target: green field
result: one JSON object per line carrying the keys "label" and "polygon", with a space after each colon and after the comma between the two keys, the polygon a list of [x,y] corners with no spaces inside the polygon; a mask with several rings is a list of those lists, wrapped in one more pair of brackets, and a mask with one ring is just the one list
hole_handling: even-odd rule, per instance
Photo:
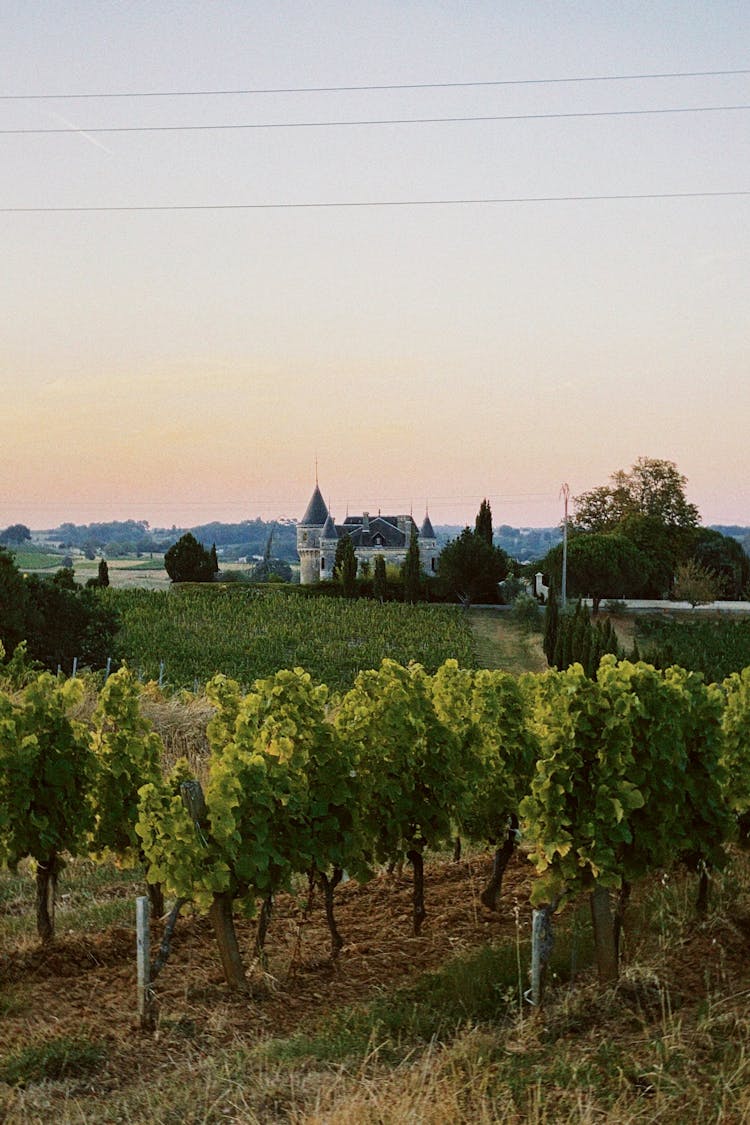
{"label": "green field", "polygon": [[281,668],[300,666],[335,690],[349,687],[360,670],[378,666],[385,656],[406,664],[413,659],[433,671],[446,659],[454,656],[465,667],[475,666],[473,635],[465,614],[456,607],[437,605],[410,605],[327,598],[307,599],[293,593],[271,590],[260,592],[249,588],[216,586],[165,591],[109,589],[101,593],[121,614],[122,628],[118,638],[118,655],[147,679],[158,679],[162,662],[164,681],[172,686],[192,688],[220,671],[246,685]]}
{"label": "green field", "polygon": [[700,672],[708,682],[720,682],[732,673],[750,665],[750,618],[744,616],[736,619],[717,618],[694,620],[683,614],[680,618],[649,617],[638,621],[636,635],[642,658],[661,668],[676,664],[692,671]]}
{"label": "green field", "polygon": [[13,552],[15,565],[21,570],[59,569],[63,564],[63,555],[31,550],[18,550]]}

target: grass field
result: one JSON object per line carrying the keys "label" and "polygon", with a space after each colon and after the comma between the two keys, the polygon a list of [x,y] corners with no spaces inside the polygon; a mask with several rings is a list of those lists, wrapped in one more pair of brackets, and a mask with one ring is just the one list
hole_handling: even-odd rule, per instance
{"label": "grass field", "polygon": [[61,567],[63,562],[63,555],[50,553],[42,551],[31,551],[20,549],[13,552],[16,566],[22,571],[55,570]]}

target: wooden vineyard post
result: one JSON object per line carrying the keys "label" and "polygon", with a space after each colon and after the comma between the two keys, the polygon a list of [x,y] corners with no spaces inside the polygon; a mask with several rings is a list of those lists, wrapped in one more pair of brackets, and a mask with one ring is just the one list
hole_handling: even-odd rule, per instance
{"label": "wooden vineyard post", "polygon": [[590,895],[590,903],[598,974],[600,983],[605,984],[618,979],[618,944],[615,931],[615,925],[611,909],[609,888],[597,883]]}
{"label": "wooden vineyard post", "polygon": [[137,958],[137,997],[140,1026],[142,1030],[152,1030],[154,1025],[153,1010],[150,976],[150,904],[147,896],[139,896],[136,900]]}
{"label": "wooden vineyard post", "polygon": [[530,980],[531,986],[525,997],[532,1005],[538,1008],[543,1003],[546,972],[554,941],[553,932],[552,917],[555,907],[554,903],[533,910],[532,919],[532,942]]}

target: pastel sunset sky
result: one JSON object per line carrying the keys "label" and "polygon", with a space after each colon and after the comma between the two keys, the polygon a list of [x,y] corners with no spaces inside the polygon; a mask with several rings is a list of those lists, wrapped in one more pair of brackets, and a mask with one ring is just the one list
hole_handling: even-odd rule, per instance
{"label": "pastel sunset sky", "polygon": [[65,520],[148,519],[155,527],[302,515],[316,478],[338,519],[349,510],[429,511],[434,522],[472,522],[482,496],[490,497],[495,523],[538,526],[559,522],[561,483],[580,494],[645,455],[676,461],[705,523],[750,523],[750,5],[728,0],[461,0],[315,0],[116,0],[6,0],[0,6],[0,231],[2,236],[0,526],[19,521],[44,529]]}

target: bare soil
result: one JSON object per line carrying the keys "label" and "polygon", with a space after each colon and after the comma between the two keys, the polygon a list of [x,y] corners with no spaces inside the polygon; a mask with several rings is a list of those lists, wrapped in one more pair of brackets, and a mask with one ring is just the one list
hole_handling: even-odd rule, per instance
{"label": "bare soil", "polygon": [[[179,920],[169,963],[155,984],[159,1022],[154,1034],[140,1031],[136,1013],[136,947],[134,927],[115,926],[93,936],[62,936],[48,948],[21,948],[0,954],[0,1060],[28,1046],[68,1037],[105,1045],[106,1062],[73,1091],[86,1103],[86,1121],[95,1121],[108,1099],[126,1097],[134,1081],[141,1088],[164,1080],[165,1068],[174,1068],[178,1082],[185,1040],[203,1057],[228,1049],[248,1049],[272,1037],[286,1037],[298,1030],[315,1031],[341,1007],[365,1002],[443,966],[452,956],[491,943],[514,943],[529,936],[531,914],[528,904],[531,869],[523,854],[518,854],[508,867],[499,912],[489,912],[478,898],[489,873],[491,857],[483,854],[458,863],[434,862],[427,867],[426,894],[427,919],[420,937],[411,934],[411,871],[392,876],[382,875],[363,885],[350,881],[337,890],[337,922],[346,943],[337,962],[331,962],[321,895],[306,910],[306,896],[279,895],[268,936],[268,967],[249,964],[249,992],[232,995],[225,986],[210,925],[204,917],[190,916]],[[750,952],[750,919],[737,907],[736,918],[716,917],[708,925],[696,926],[666,950],[659,968],[659,989],[668,989],[672,1006],[695,1010],[706,996],[736,995],[747,990],[747,963]],[[633,986],[632,1003],[640,1018],[658,1020],[663,1013],[663,991],[653,990],[653,1012],[648,1012],[649,994],[641,985]],[[63,1120],[64,1099],[70,1095],[70,1086],[52,1084],[46,1089],[51,1118]],[[252,950],[255,922],[237,920],[241,949]],[[4,1120],[2,1099],[16,1096],[0,1084],[0,1120]],[[161,922],[152,930],[152,953],[161,939]],[[583,985],[591,976],[590,969],[579,978]],[[6,1120],[28,1120],[14,1114]]]}
{"label": "bare soil", "polygon": [[[179,918],[169,961],[155,985],[161,1021],[188,1021],[197,1029],[213,1027],[220,1008],[227,1036],[258,1037],[286,1035],[335,1008],[365,1000],[382,990],[405,982],[443,964],[451,955],[503,937],[515,941],[516,925],[511,906],[528,900],[529,864],[518,859],[507,872],[501,911],[488,912],[478,899],[490,870],[490,858],[484,856],[460,862],[428,865],[426,881],[427,920],[418,939],[411,932],[411,871],[406,867],[401,875],[382,875],[363,885],[350,880],[336,891],[337,926],[346,942],[336,965],[331,960],[321,893],[316,891],[311,910],[307,912],[307,896],[278,895],[267,940],[268,964],[264,971],[245,955],[252,995],[233,999],[225,986],[212,929],[206,917],[191,916]],[[0,956],[0,985],[23,995],[23,1011],[4,1017],[0,1033],[0,1045],[6,1048],[51,1034],[104,1038],[125,1052],[148,1050],[136,1026],[136,989],[135,930],[119,926],[91,936],[61,937],[50,946],[10,951]],[[256,922],[236,918],[240,949],[252,950]],[[162,928],[159,922],[152,925],[152,954],[158,947]]]}

